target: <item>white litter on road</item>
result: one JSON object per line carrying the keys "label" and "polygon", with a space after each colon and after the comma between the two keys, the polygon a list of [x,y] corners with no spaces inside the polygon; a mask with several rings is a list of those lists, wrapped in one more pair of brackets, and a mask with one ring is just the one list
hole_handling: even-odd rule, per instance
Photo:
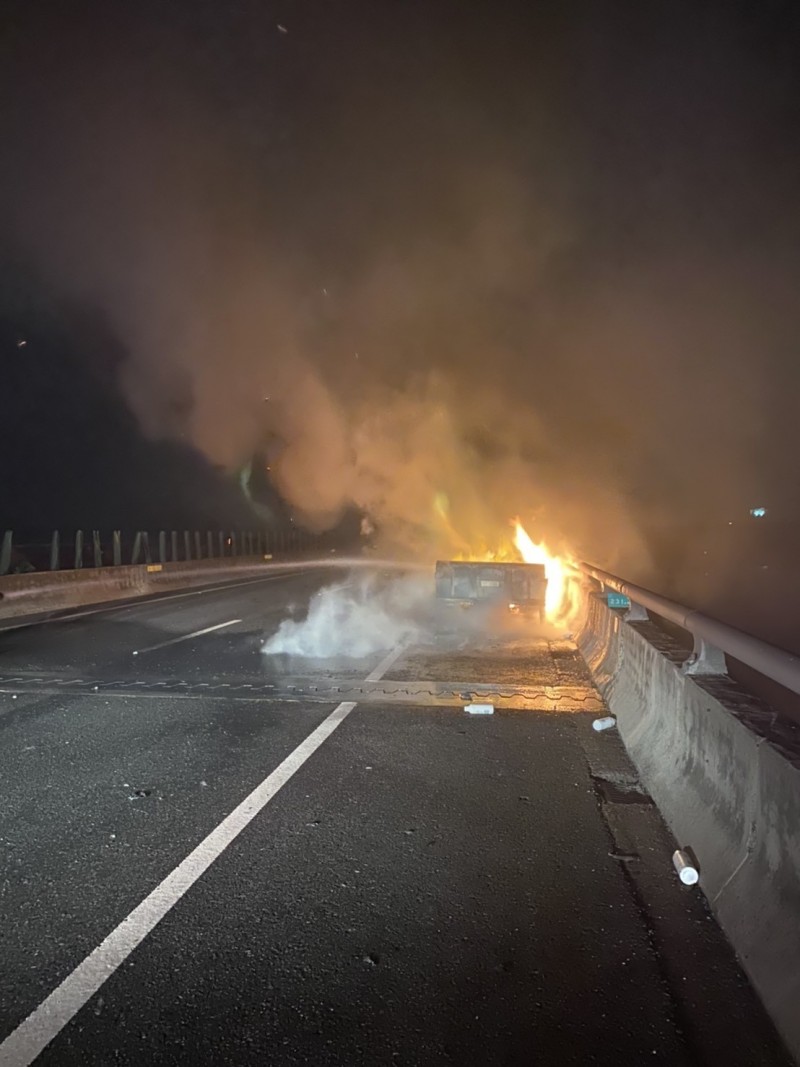
{"label": "white litter on road", "polygon": [[686,885],[695,885],[699,880],[699,872],[690,855],[686,851],[678,849],[673,853],[673,864],[678,875],[682,883]]}
{"label": "white litter on road", "polygon": [[605,716],[594,720],[592,725],[594,730],[600,732],[612,728],[616,726],[616,718],[613,716]]}
{"label": "white litter on road", "polygon": [[485,703],[474,703],[465,705],[464,709],[467,713],[475,715],[492,715],[494,712],[494,705]]}

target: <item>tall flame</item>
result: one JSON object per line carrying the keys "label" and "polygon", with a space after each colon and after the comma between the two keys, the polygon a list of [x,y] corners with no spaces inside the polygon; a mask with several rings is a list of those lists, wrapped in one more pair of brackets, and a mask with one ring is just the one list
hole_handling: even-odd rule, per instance
{"label": "tall flame", "polygon": [[513,544],[508,535],[491,545],[486,541],[471,545],[456,529],[451,519],[449,501],[445,492],[439,492],[434,496],[433,509],[437,524],[448,540],[455,560],[510,562],[520,558],[527,563],[544,565],[547,582],[545,605],[545,615],[548,621],[558,626],[571,625],[581,613],[579,574],[578,569],[570,555],[557,556],[550,552],[544,542],[535,543],[517,518],[511,522],[514,532]]}
{"label": "tall flame", "polygon": [[562,626],[574,618],[578,605],[577,597],[578,593],[569,563],[565,558],[552,555],[543,543],[534,543],[518,519],[513,522],[515,531],[514,542],[525,563],[544,564],[547,581],[545,612],[548,621]]}

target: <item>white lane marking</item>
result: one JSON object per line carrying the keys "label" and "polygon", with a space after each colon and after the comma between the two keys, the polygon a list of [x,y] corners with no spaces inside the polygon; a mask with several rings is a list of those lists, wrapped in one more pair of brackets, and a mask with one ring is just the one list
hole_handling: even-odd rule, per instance
{"label": "white lane marking", "polygon": [[228,621],[221,623],[153,645],[137,650],[132,651],[132,655],[136,656],[148,652],[160,649],[198,637],[234,625],[243,621],[240,619],[233,619]]}
{"label": "white lane marking", "polygon": [[224,585],[218,585],[177,593],[164,595],[156,594],[140,598],[136,598],[136,602],[122,605],[108,603],[95,608],[67,615],[46,618],[35,622],[22,622],[6,626],[0,626],[0,634],[41,625],[65,622],[101,614],[118,613],[139,608],[156,606],[164,601],[207,594],[274,581],[307,573],[315,568],[303,567],[276,575],[247,579]]}
{"label": "white lane marking", "polygon": [[406,649],[405,645],[399,645],[391,651],[365,679],[366,683],[380,680],[384,675]]}
{"label": "white lane marking", "polygon": [[[342,702],[213,830],[195,848],[49,995],[0,1045],[0,1067],[28,1067],[113,974],[160,921],[356,707],[356,702]],[[398,646],[368,675],[366,681],[378,681],[405,650],[405,646]]]}

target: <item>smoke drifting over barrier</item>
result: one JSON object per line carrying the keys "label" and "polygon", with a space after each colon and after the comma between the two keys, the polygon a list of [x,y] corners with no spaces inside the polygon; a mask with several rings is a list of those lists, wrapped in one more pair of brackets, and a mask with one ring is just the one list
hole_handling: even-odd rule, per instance
{"label": "smoke drifting over barrier", "polygon": [[799,220],[791,202],[797,163],[781,147],[791,85],[762,79],[775,58],[712,8],[686,32],[680,4],[634,5],[626,26],[588,11],[576,21],[536,14],[537,5],[510,5],[487,23],[461,6],[409,4],[401,18],[382,5],[282,6],[245,3],[225,12],[220,5],[99,6],[36,18],[19,4],[3,78],[0,129],[6,147],[0,187],[11,233],[59,291],[102,308],[128,350],[120,381],[146,435],[188,440],[230,470],[261,449],[277,486],[309,526],[329,527],[349,502],[370,512],[387,544],[423,557],[496,543],[517,513],[533,535],[608,565],[646,561],[647,530],[679,514],[722,514],[786,489],[792,452],[771,442],[782,420],[789,427],[797,369],[786,348],[793,327]]}

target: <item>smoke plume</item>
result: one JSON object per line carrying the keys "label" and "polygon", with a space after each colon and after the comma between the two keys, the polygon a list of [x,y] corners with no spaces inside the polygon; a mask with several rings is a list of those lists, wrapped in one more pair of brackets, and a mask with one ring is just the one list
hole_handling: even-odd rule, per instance
{"label": "smoke plume", "polygon": [[378,652],[420,641],[423,634],[430,631],[431,589],[430,575],[408,575],[387,581],[374,575],[361,575],[347,582],[327,586],[315,594],[311,601],[307,617],[301,620],[288,619],[283,621],[276,633],[264,643],[263,652],[269,655],[286,655],[307,658],[325,658],[336,657],[363,658]]}
{"label": "smoke plume", "polygon": [[[0,187],[13,237],[62,291],[103,308],[127,349],[120,380],[145,435],[183,438],[232,471],[257,451],[266,456],[270,476],[303,523],[317,529],[332,525],[350,503],[370,513],[386,543],[419,556],[493,545],[518,513],[536,537],[607,564],[645,565],[650,530],[694,511],[721,517],[782,484],[788,460],[770,444],[770,425],[791,415],[780,399],[797,382],[787,353],[797,264],[796,214],[782,215],[797,166],[757,132],[785,116],[786,100],[775,84],[758,82],[767,60],[737,32],[714,36],[725,13],[708,14],[698,35],[684,33],[674,5],[661,5],[613,39],[604,19],[538,21],[532,4],[487,23],[460,7],[410,4],[403,19],[363,3],[320,9],[244,3],[230,10],[113,6],[38,23],[20,5],[3,79],[5,156]],[[718,45],[709,65],[704,33]]]}

